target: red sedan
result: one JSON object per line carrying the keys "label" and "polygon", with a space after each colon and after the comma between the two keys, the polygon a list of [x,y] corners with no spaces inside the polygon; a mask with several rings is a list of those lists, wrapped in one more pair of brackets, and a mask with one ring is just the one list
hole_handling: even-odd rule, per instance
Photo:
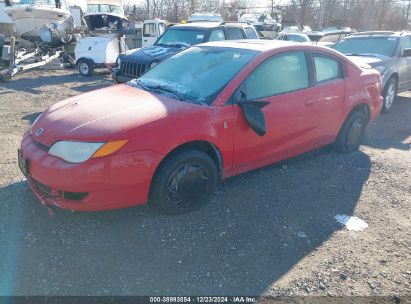
{"label": "red sedan", "polygon": [[19,164],[32,190],[45,206],[55,206],[66,209],[86,211],[103,210],[150,203],[164,213],[177,214],[193,210],[207,202],[220,178],[225,178],[270,164],[331,143],[337,151],[348,152],[358,149],[367,124],[377,116],[382,106],[380,75],[372,69],[362,69],[337,51],[317,46],[278,41],[237,41],[209,43],[193,47],[173,56],[127,84],[116,85],[77,96],[56,104],[41,114],[23,138],[19,152]]}

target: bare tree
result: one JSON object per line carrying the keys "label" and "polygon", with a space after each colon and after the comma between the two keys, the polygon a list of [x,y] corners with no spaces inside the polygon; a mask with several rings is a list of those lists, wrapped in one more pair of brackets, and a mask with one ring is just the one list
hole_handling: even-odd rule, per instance
{"label": "bare tree", "polygon": [[[274,16],[274,11],[279,14],[283,20],[293,20],[298,22],[303,25],[308,25],[314,28],[320,28],[324,25],[333,20],[346,20],[351,27],[360,30],[398,30],[407,27],[411,8],[411,0],[406,3],[401,4],[392,0],[293,0],[288,4],[284,6],[274,5],[276,0],[265,0],[267,4],[267,10],[271,10]],[[224,20],[236,20],[241,13],[252,11],[251,0],[233,0],[231,1],[219,0],[147,0],[144,5],[138,6],[134,6],[127,10],[127,13],[133,15],[132,19],[139,20],[144,20],[144,18],[162,18],[174,22],[181,22],[181,20],[186,20],[191,13],[196,12],[202,13],[206,12],[219,13],[223,16]]]}

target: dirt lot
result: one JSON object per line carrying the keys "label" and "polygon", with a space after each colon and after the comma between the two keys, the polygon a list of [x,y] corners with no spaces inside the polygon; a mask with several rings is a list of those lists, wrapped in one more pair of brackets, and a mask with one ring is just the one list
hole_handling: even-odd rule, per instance
{"label": "dirt lot", "polygon": [[[391,114],[382,116],[368,128],[366,139],[360,151],[352,154],[338,154],[326,147],[287,161],[223,181],[211,204],[200,210],[189,214],[171,217],[159,215],[146,207],[96,213],[63,213],[51,219],[31,193],[17,167],[16,154],[23,132],[41,111],[64,98],[112,84],[109,75],[101,75],[88,79],[78,77],[75,71],[36,71],[16,76],[12,82],[0,84],[0,143],[2,152],[0,158],[0,295],[239,295],[395,295],[403,297],[411,293],[411,94],[400,96]],[[337,214],[356,215],[370,226],[362,231],[349,231],[339,225],[334,218]]]}

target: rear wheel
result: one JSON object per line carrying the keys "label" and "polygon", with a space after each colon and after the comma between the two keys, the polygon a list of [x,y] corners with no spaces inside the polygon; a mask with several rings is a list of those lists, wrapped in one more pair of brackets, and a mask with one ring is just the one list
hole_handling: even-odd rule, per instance
{"label": "rear wheel", "polygon": [[336,151],[345,153],[354,151],[358,149],[364,134],[367,123],[367,119],[365,114],[362,111],[358,110],[349,115],[343,124],[335,141],[333,147]]}
{"label": "rear wheel", "polygon": [[390,111],[395,100],[397,93],[397,82],[395,78],[391,77],[388,81],[383,90],[382,96],[383,98],[383,103],[382,112],[386,113]]}
{"label": "rear wheel", "polygon": [[208,202],[215,188],[218,178],[218,172],[217,167],[213,160],[206,153],[196,150],[187,150],[171,156],[159,169],[153,182],[150,197],[151,202],[160,212],[173,215],[185,213],[200,208]]}
{"label": "rear wheel", "polygon": [[90,60],[84,59],[80,59],[77,64],[78,68],[79,74],[84,77],[90,77],[93,75],[94,69],[94,63]]}

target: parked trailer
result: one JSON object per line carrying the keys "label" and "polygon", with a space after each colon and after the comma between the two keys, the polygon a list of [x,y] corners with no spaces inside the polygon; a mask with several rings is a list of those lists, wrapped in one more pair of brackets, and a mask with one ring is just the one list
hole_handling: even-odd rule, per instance
{"label": "parked trailer", "polygon": [[79,74],[86,77],[92,76],[95,68],[110,68],[114,65],[119,54],[126,50],[125,41],[121,34],[113,33],[109,33],[105,34],[95,34],[92,36],[87,36],[79,38],[74,51]]}
{"label": "parked trailer", "polygon": [[30,50],[19,47],[17,40],[14,36],[8,37],[0,35],[0,80],[4,81],[9,80],[15,75],[20,72],[43,66],[48,63],[63,56],[62,56],[65,52],[65,47],[54,48],[50,48],[39,45]]}
{"label": "parked trailer", "polygon": [[75,63],[81,76],[88,77],[92,76],[95,68],[106,68],[110,69],[116,65],[116,60],[121,53],[128,51],[128,43],[132,40],[140,42],[140,46],[145,47],[153,45],[166,29],[166,21],[158,19],[144,21],[142,28],[128,29],[130,28],[110,29],[85,30],[79,33],[74,51]]}

